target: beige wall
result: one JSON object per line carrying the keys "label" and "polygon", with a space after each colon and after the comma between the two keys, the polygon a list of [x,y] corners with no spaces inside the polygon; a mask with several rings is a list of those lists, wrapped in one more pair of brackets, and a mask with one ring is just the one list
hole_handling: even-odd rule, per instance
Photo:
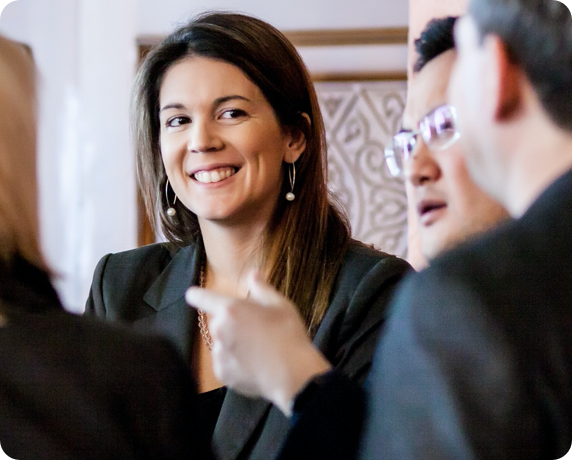
{"label": "beige wall", "polygon": [[[416,56],[413,51],[413,43],[415,39],[419,37],[420,33],[431,19],[440,17],[460,15],[466,11],[468,0],[409,0],[409,44],[410,48],[409,53],[409,74],[411,79],[411,68]],[[414,212],[414,206],[409,205],[408,229],[408,261],[417,269],[423,268],[427,262],[423,257],[420,250],[420,244]]]}

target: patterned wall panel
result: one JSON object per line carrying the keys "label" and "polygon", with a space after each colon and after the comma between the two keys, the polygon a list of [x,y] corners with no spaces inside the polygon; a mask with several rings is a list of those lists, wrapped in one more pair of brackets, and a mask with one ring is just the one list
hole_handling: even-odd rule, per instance
{"label": "patterned wall panel", "polygon": [[403,181],[392,177],[385,166],[383,154],[385,145],[399,128],[406,97],[406,82],[365,82],[315,83],[326,127],[329,155],[329,175],[330,189],[342,203],[349,215],[354,238],[372,244],[383,251],[405,257],[407,248],[407,203]]}

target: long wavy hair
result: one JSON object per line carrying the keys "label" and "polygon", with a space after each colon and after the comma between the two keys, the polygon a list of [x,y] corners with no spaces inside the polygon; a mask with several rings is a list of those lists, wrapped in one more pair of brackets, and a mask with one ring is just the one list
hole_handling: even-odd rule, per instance
{"label": "long wavy hair", "polygon": [[[137,156],[136,160],[138,181],[152,225],[159,224],[169,241],[180,246],[185,246],[195,241],[200,231],[197,216],[179,201],[175,205],[177,213],[174,218],[167,218],[166,175],[160,150],[159,97],[161,86],[167,70],[184,59],[198,56],[227,62],[239,68],[260,89],[272,108],[282,128],[301,131],[306,139],[306,148],[296,163],[296,201],[290,202],[280,198],[266,229],[262,248],[263,262],[268,282],[297,305],[311,333],[315,331],[328,307],[331,291],[350,239],[348,220],[327,191],[327,156],[324,126],[313,84],[306,68],[294,47],[282,33],[264,21],[241,14],[213,12],[198,16],[172,33],[148,54],[137,75],[132,106],[132,124]],[[289,191],[287,163],[283,163],[281,198]],[[311,120],[309,124],[302,114],[307,114]]]}

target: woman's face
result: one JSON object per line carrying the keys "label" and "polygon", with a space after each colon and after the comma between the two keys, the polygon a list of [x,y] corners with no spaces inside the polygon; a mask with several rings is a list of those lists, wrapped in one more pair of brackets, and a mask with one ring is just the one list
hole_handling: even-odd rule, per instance
{"label": "woman's face", "polygon": [[267,222],[275,207],[281,187],[283,161],[294,162],[301,153],[300,142],[282,130],[272,108],[256,85],[251,82],[239,68],[225,62],[201,57],[190,57],[176,64],[167,71],[160,92],[160,144],[163,160],[169,181],[179,200],[202,220],[217,221],[222,223]]}

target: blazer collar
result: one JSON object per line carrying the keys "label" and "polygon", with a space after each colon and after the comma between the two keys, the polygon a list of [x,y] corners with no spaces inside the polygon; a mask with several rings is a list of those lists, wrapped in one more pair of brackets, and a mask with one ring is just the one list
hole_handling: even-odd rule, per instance
{"label": "blazer collar", "polygon": [[194,334],[197,317],[196,310],[187,306],[184,296],[188,287],[199,282],[201,261],[204,260],[204,250],[202,240],[192,244],[177,251],[144,295],[143,300],[156,311],[156,314],[148,315],[136,321],[136,326],[144,330],[152,330],[169,338],[178,348],[189,364],[192,359],[192,348],[194,341]]}
{"label": "blazer collar", "polygon": [[202,239],[199,238],[196,243],[180,249],[145,294],[143,298],[151,307],[158,311],[162,310],[175,302],[185,295],[186,290],[192,285],[198,285],[200,276],[200,267],[205,255]]}

